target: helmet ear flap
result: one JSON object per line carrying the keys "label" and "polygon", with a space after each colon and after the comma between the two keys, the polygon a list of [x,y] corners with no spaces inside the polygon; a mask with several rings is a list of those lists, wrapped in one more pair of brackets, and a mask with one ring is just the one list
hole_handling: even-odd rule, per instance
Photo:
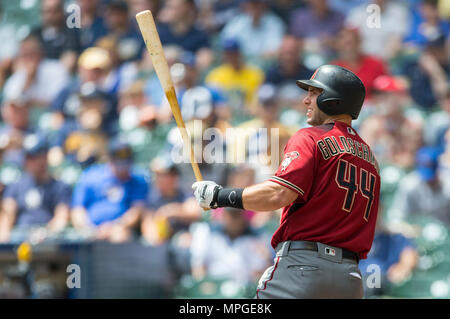
{"label": "helmet ear flap", "polygon": [[324,98],[319,96],[317,100],[317,104],[320,110],[327,114],[332,115],[337,115],[341,113],[340,108],[341,102],[342,104],[342,99],[338,98]]}

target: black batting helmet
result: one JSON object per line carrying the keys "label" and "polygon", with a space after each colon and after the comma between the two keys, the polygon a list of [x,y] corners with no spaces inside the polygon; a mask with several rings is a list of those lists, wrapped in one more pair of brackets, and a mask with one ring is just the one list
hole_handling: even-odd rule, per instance
{"label": "black batting helmet", "polygon": [[[351,115],[353,119],[357,119],[361,110],[365,97],[365,88],[361,80],[352,72],[342,67],[335,65],[323,65],[316,70],[310,80],[299,80],[295,83],[302,89],[306,90],[310,87],[317,88],[323,90],[317,99],[317,104],[320,110],[329,115],[347,114]],[[327,103],[333,101],[335,103]]]}

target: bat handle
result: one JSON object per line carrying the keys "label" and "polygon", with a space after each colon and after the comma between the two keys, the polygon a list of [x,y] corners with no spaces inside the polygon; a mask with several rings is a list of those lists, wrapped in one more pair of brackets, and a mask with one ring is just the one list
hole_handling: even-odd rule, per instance
{"label": "bat handle", "polygon": [[191,146],[189,135],[188,137],[187,131],[185,127],[183,121],[182,126],[178,126],[183,139],[185,148],[189,148],[190,152],[190,161],[196,181],[203,181],[203,178],[197,162],[195,161],[195,157],[192,145]]}
{"label": "bat handle", "polygon": [[165,92],[167,98],[172,109],[173,115],[178,127],[184,143],[184,147],[190,150],[190,160],[191,164],[195,177],[197,181],[202,181],[203,179],[202,175],[197,162],[196,163],[192,145],[186,129],[184,121],[182,117],[181,112],[173,85],[170,89]]}
{"label": "bat handle", "polygon": [[[191,162],[191,163],[194,173],[196,180],[197,181],[203,181],[203,178],[197,163],[195,162]],[[194,154],[190,155],[193,156],[193,155]]]}

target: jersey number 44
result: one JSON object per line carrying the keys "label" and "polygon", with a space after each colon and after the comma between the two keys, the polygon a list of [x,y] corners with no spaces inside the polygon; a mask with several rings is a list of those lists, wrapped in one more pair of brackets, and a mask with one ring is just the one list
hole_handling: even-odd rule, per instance
{"label": "jersey number 44", "polygon": [[339,159],[335,180],[339,188],[346,190],[344,201],[342,205],[342,210],[351,213],[357,192],[361,192],[361,194],[367,201],[365,212],[363,217],[365,221],[368,221],[371,210],[373,204],[376,181],[376,176],[373,174],[362,168],[358,169],[356,165],[352,164],[345,160]]}

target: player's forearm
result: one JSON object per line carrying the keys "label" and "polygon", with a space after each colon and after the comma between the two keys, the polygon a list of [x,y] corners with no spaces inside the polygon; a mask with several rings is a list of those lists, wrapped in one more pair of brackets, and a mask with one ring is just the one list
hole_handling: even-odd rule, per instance
{"label": "player's forearm", "polygon": [[243,204],[244,208],[248,210],[259,211],[273,211],[288,205],[294,200],[295,200],[296,196],[292,196],[292,191],[288,190],[288,189],[270,181],[267,181],[262,183],[251,186],[244,189],[243,194]]}
{"label": "player's forearm", "polygon": [[218,190],[217,199],[217,207],[231,207],[257,211],[274,211],[291,203],[296,198],[291,198],[288,193],[288,190],[272,182],[265,182],[242,189],[243,188],[226,188]]}
{"label": "player's forearm", "polygon": [[228,207],[258,211],[273,211],[288,205],[298,198],[298,193],[290,189],[272,181],[268,181],[248,187],[244,189],[240,188],[224,188],[212,181],[203,181],[199,182],[195,182],[192,187],[197,201],[202,208],[207,208]]}

